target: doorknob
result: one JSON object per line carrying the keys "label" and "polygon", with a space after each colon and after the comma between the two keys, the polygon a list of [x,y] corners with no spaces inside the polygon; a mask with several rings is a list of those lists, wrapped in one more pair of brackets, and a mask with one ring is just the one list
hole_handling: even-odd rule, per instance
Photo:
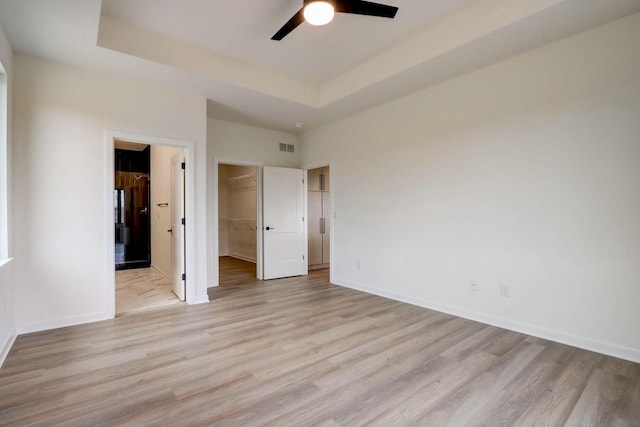
{"label": "doorknob", "polygon": [[276,228],[267,226],[266,229],[267,231],[275,229]]}
{"label": "doorknob", "polygon": [[172,233],[172,229],[168,229],[167,232]]}

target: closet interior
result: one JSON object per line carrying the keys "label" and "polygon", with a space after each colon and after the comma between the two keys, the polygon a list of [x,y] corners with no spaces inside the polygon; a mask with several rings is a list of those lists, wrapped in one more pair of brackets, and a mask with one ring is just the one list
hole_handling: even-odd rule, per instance
{"label": "closet interior", "polygon": [[255,263],[257,258],[257,195],[256,184],[257,168],[253,167],[219,164],[218,174],[219,220],[219,255],[231,257]]}

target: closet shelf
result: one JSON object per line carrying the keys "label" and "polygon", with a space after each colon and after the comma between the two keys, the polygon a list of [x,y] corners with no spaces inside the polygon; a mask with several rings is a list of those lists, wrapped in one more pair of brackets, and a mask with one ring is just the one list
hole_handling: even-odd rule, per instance
{"label": "closet shelf", "polygon": [[237,218],[231,218],[227,220],[232,224],[230,225],[237,230],[242,229],[246,227],[253,231],[257,231],[256,221],[255,219]]}
{"label": "closet shelf", "polygon": [[237,190],[250,189],[256,189],[256,173],[251,173],[253,174],[248,174],[235,177],[227,179],[227,183],[231,189]]}

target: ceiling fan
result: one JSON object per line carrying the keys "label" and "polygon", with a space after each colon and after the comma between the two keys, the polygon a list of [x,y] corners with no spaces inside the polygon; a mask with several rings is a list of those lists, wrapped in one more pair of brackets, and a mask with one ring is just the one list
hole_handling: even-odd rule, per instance
{"label": "ceiling fan", "polygon": [[330,22],[336,12],[374,16],[390,18],[394,18],[398,10],[398,7],[366,1],[358,0],[303,0],[303,7],[270,39],[279,41],[301,24],[306,21],[313,25],[324,25]]}

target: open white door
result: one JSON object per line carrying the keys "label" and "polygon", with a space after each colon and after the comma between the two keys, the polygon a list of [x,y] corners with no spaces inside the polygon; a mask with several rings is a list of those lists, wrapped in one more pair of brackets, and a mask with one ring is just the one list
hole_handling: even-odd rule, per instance
{"label": "open white door", "polygon": [[184,238],[185,234],[184,229],[184,191],[185,187],[184,168],[184,156],[180,154],[173,157],[171,161],[171,227],[170,231],[172,236],[171,244],[172,284],[172,289],[179,299],[185,301],[185,242]]}
{"label": "open white door", "polygon": [[298,169],[263,167],[263,219],[264,279],[270,279],[301,275],[305,274],[305,239],[303,214],[304,216],[304,194],[303,171]]}

